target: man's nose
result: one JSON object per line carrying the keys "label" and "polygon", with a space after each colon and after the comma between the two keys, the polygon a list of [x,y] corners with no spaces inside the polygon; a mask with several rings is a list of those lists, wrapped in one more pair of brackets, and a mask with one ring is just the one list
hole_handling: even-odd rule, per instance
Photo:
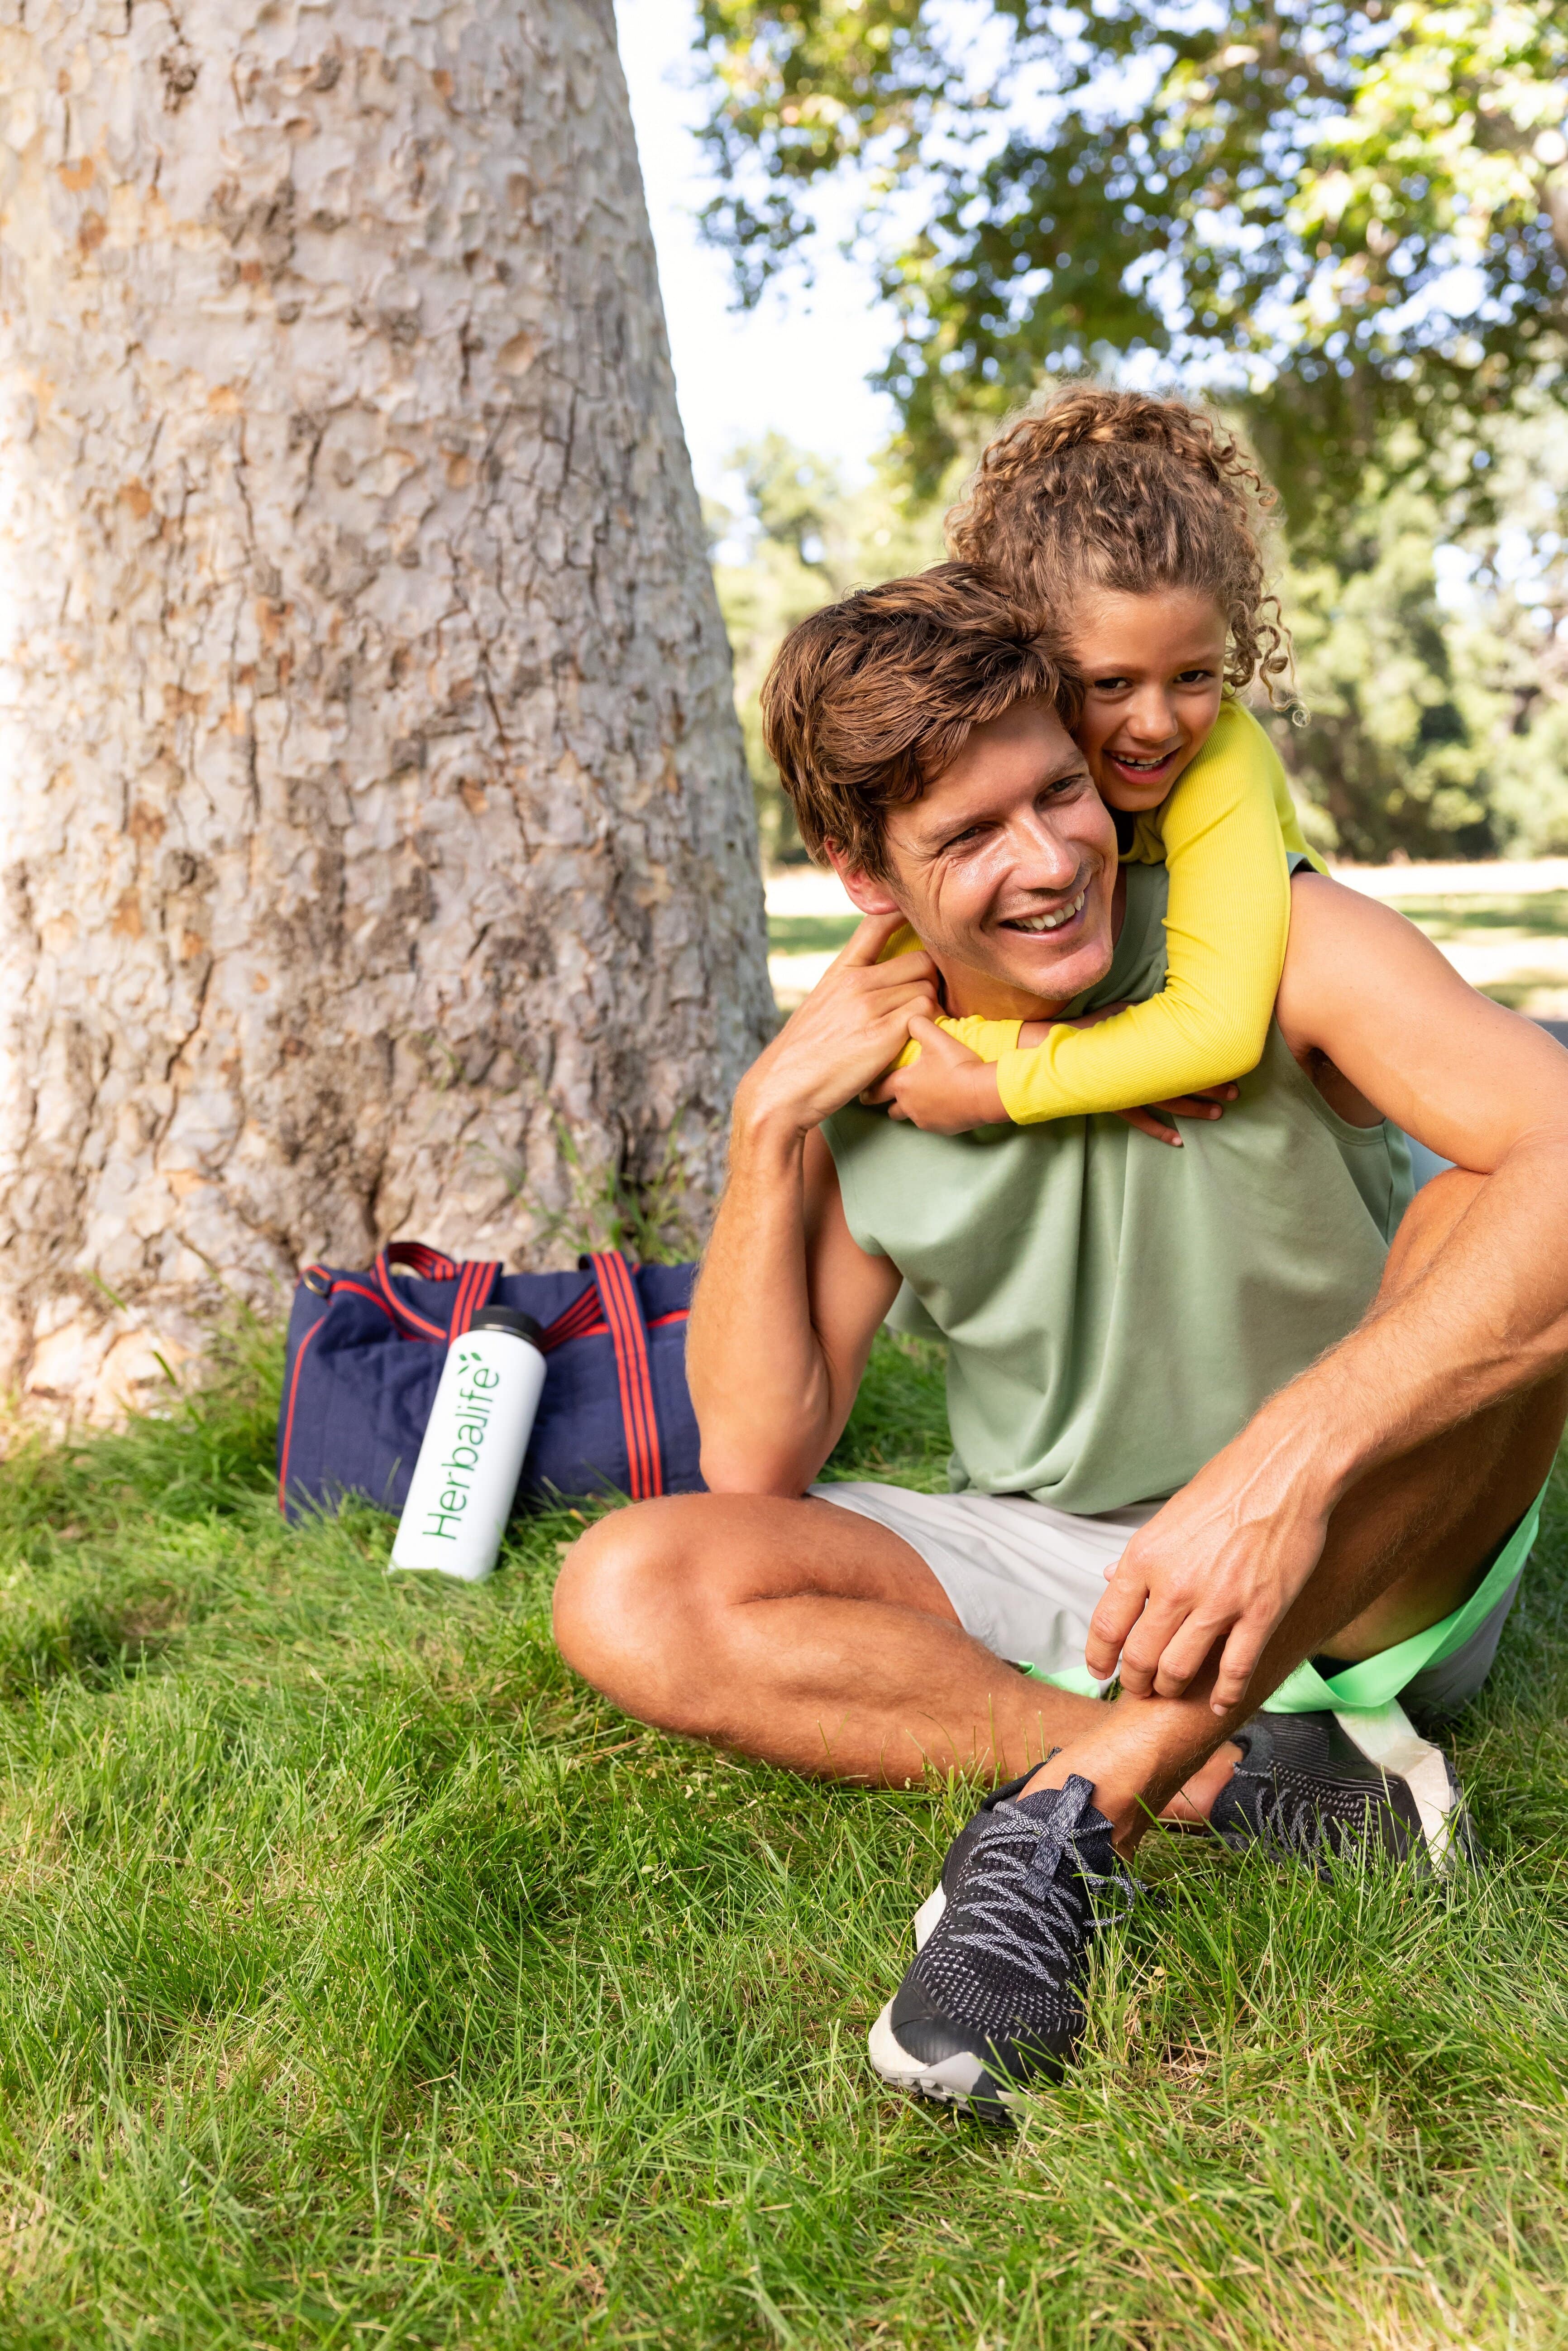
{"label": "man's nose", "polygon": [[1063,837],[1044,811],[1032,810],[1013,828],[1015,857],[1014,880],[1021,885],[1053,891],[1065,890],[1076,880],[1082,861],[1079,844]]}

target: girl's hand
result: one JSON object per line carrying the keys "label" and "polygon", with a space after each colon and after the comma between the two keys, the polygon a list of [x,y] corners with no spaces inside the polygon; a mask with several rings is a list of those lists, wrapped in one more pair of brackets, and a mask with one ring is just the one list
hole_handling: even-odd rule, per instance
{"label": "girl's hand", "polygon": [[1155,1113],[1162,1113],[1167,1118],[1177,1115],[1212,1121],[1221,1116],[1223,1105],[1237,1100],[1238,1089],[1234,1083],[1225,1083],[1194,1096],[1181,1096],[1153,1105],[1123,1111],[1116,1113],[1137,1131],[1174,1147],[1183,1147],[1179,1132]]}
{"label": "girl's hand", "polygon": [[908,1019],[908,1034],[922,1048],[918,1059],[906,1067],[888,1071],[860,1097],[867,1104],[887,1103],[892,1118],[914,1123],[924,1131],[956,1134],[981,1125],[1007,1123],[994,1068],[928,1019],[916,1015]]}

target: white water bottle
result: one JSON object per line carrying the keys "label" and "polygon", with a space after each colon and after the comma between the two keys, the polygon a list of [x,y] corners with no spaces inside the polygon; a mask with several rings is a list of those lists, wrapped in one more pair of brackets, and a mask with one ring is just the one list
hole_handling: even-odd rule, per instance
{"label": "white water bottle", "polygon": [[441,1572],[474,1583],[491,1573],[513,1502],[545,1377],[540,1325],[521,1311],[497,1305],[479,1311],[467,1332],[449,1347],[392,1553],[392,1569]]}

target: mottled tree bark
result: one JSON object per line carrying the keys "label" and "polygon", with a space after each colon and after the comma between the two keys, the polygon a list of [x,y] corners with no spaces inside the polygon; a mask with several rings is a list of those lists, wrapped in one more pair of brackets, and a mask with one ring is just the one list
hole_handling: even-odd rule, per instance
{"label": "mottled tree bark", "polygon": [[5,893],[0,942],[0,1377],[41,1405],[110,1409],[227,1294],[272,1298],[308,1255],[357,1263],[398,1233],[514,1262],[560,1262],[574,1149],[590,1181],[647,1181],[674,1132],[698,1214],[715,1186],[727,1094],[770,1026],[753,816],[673,381],[609,0],[2,0],[0,18],[0,785]]}

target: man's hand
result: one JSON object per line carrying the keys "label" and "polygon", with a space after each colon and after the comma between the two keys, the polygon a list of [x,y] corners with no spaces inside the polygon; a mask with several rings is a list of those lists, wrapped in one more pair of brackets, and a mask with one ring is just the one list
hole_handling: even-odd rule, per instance
{"label": "man's hand", "polygon": [[859,1094],[898,1055],[909,1035],[911,1018],[933,1016],[937,1009],[936,966],[925,951],[910,951],[880,964],[876,958],[904,922],[896,913],[866,916],[820,982],[746,1075],[736,1097],[737,1129],[758,1121],[786,1125],[803,1135]]}
{"label": "man's hand", "polygon": [[1218,1715],[1240,1703],[1263,1648],[1319,1565],[1333,1498],[1314,1499],[1286,1468],[1283,1449],[1259,1444],[1256,1420],[1136,1533],[1108,1578],[1108,1589],[1094,1612],[1085,1655],[1089,1671],[1100,1679],[1116,1673],[1129,1696],[1181,1697],[1219,1644],[1223,1644],[1210,1703]]}

